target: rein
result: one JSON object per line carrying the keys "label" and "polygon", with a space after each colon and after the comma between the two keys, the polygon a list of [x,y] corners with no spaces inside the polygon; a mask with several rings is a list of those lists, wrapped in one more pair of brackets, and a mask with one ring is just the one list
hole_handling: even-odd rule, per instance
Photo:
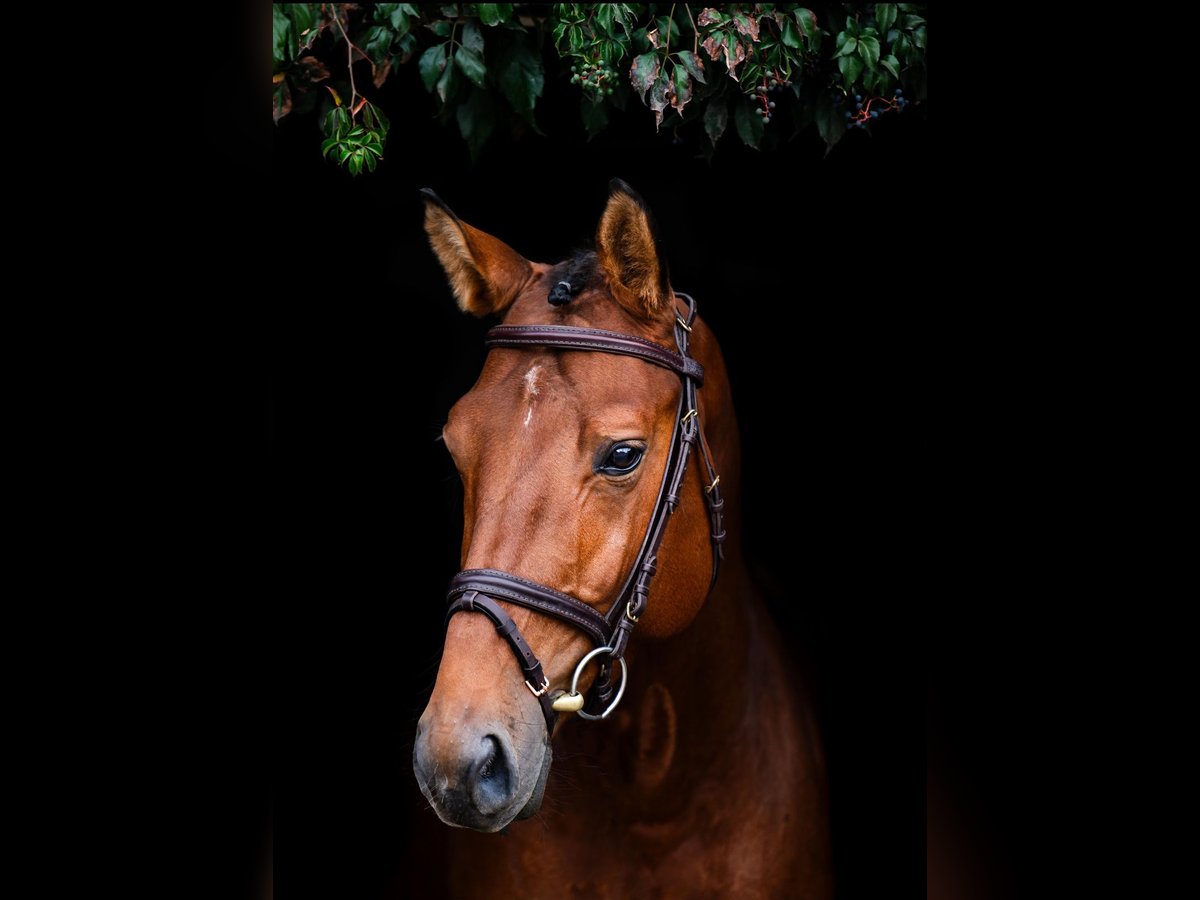
{"label": "rein", "polygon": [[[689,335],[696,316],[696,303],[689,295],[676,293],[687,302],[686,318],[677,314],[674,330],[677,352],[649,340],[608,330],[549,325],[497,325],[488,332],[484,346],[509,348],[546,347],[632,356],[675,372],[681,378],[682,386],[667,462],[647,531],[636,559],[624,583],[604,616],[578,599],[547,586],[495,569],[462,570],[450,582],[446,623],[458,612],[478,612],[488,617],[516,655],[527,686],[540,703],[551,735],[559,712],[575,712],[587,719],[606,719],[617,706],[626,688],[627,668],[624,655],[632,630],[645,610],[668,520],[677,508],[691,452],[698,444],[708,477],[704,493],[709,510],[712,547],[712,573],[709,590],[715,585],[722,556],[724,504],[715,467],[699,418],[697,392],[703,381],[703,367],[688,354]],[[577,663],[569,691],[549,696],[549,682],[538,659],[498,600],[507,601],[559,619],[585,632],[597,646]],[[586,701],[576,688],[587,663],[599,656],[606,657]],[[621,664],[621,681],[613,683],[614,665]]]}

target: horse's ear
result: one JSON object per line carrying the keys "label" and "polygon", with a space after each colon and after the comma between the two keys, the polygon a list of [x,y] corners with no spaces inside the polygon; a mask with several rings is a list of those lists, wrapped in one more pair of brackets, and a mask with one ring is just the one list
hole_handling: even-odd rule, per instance
{"label": "horse's ear", "polygon": [[446,273],[460,308],[478,317],[502,312],[512,304],[533,275],[532,264],[503,242],[461,221],[431,189],[421,189],[426,205],[424,225],[433,249]]}
{"label": "horse's ear", "polygon": [[654,219],[644,201],[630,186],[620,179],[613,179],[609,184],[610,195],[598,228],[596,243],[599,260],[608,276],[610,287],[616,300],[636,315],[645,318],[655,319],[668,305],[671,297],[667,264]]}

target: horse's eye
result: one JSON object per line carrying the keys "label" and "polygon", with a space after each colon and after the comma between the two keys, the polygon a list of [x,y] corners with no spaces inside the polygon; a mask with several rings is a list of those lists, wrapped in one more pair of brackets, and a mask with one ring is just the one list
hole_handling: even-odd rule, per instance
{"label": "horse's eye", "polygon": [[640,462],[644,453],[643,448],[629,444],[619,444],[612,447],[600,470],[607,474],[624,474],[633,470]]}

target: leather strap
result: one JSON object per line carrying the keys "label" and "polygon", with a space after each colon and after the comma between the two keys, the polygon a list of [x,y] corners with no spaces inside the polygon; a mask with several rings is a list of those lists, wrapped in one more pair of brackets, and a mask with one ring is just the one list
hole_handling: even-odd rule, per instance
{"label": "leather strap", "polygon": [[541,346],[577,350],[597,351],[636,357],[671,370],[686,378],[693,379],[699,386],[703,381],[703,367],[695,360],[646,339],[611,331],[570,326],[538,325],[523,326],[515,325],[498,325],[489,330],[485,339],[485,347],[516,347]]}
{"label": "leather strap", "polygon": [[514,621],[496,602],[486,595],[474,590],[468,590],[452,601],[448,609],[445,622],[447,626],[451,617],[458,612],[473,611],[482,613],[496,625],[496,630],[509,644],[513,650],[524,675],[526,685],[538,700],[547,723],[548,733],[552,733],[557,715],[553,709],[549,693],[549,684],[540,662],[521,634]]}
{"label": "leather strap", "polygon": [[597,646],[607,644],[613,630],[606,619],[585,603],[554,589],[517,576],[491,569],[474,569],[461,572],[451,580],[447,599],[453,600],[469,591],[478,591],[494,598],[498,597],[528,608],[557,617],[585,631]]}

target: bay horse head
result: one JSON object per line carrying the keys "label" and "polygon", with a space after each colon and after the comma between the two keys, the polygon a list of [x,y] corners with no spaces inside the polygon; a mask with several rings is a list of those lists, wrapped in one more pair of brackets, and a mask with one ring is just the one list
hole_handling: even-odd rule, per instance
{"label": "bay horse head", "polygon": [[[721,492],[704,425],[732,420],[732,410],[716,340],[696,317],[694,301],[673,291],[655,223],[642,199],[627,185],[615,179],[597,229],[595,250],[554,265],[530,262],[498,239],[459,220],[437,196],[426,190],[425,229],[462,310],[503,319],[488,335],[489,353],[476,385],[454,405],[442,434],[464,485],[463,571],[451,583],[444,650],[433,692],[418,725],[413,767],[422,792],[446,824],[493,832],[538,810],[551,766],[551,739],[570,711],[591,719],[606,718],[619,702],[627,681],[626,649],[635,624],[639,638],[668,639],[693,621],[715,582],[723,534]],[[720,387],[700,390],[706,378]]]}

